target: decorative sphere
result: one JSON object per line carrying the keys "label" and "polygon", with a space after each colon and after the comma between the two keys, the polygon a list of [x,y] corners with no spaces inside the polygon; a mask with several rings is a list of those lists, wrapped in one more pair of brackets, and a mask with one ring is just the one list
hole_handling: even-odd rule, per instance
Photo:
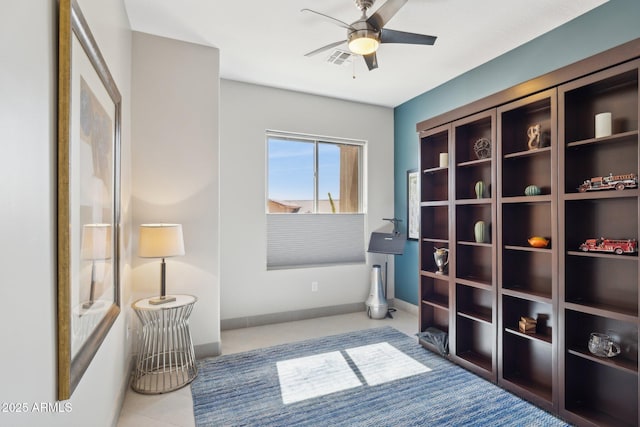
{"label": "decorative sphere", "polygon": [[525,195],[528,196],[532,196],[539,195],[541,194],[541,190],[538,186],[534,185],[530,185],[525,188]]}

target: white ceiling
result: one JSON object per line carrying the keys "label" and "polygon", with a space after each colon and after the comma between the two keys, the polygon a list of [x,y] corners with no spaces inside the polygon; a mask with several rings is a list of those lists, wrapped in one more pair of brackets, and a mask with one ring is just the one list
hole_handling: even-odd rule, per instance
{"label": "white ceiling", "polygon": [[[603,0],[411,0],[385,25],[389,29],[439,36],[434,46],[382,44],[377,52],[379,68],[369,72],[362,58],[354,57],[352,62],[340,66],[326,62],[331,51],[311,57],[304,54],[330,43],[346,38],[346,30],[301,9],[309,8],[350,23],[361,16],[353,0],[124,0],[133,30],[219,48],[220,52],[220,77],[229,79],[391,107],[398,105],[504,53],[608,1]],[[377,0],[369,14],[383,4],[385,0]]]}

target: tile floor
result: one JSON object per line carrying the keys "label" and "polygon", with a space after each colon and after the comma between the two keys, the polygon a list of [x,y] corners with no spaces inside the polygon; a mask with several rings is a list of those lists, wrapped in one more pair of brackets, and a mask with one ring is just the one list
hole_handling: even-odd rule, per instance
{"label": "tile floor", "polygon": [[[223,331],[221,337],[223,354],[230,354],[290,342],[329,335],[390,325],[414,338],[418,328],[418,321],[416,315],[398,309],[393,315],[393,319],[373,320],[368,318],[365,313],[356,313],[256,327]],[[189,386],[171,393],[158,395],[141,395],[128,389],[117,426],[122,427],[194,427],[192,398]]]}

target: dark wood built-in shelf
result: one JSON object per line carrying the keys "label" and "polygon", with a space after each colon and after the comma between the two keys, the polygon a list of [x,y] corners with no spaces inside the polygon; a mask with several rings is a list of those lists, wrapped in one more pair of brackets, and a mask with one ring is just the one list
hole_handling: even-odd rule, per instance
{"label": "dark wood built-in shelf", "polygon": [[505,327],[505,332],[527,339],[534,340],[545,343],[551,345],[552,343],[552,338],[551,336],[535,333],[523,333],[516,329]]}
{"label": "dark wood built-in shelf", "polygon": [[491,162],[491,158],[486,158],[484,159],[480,159],[461,162],[456,165],[458,167],[471,167],[480,165],[484,164],[488,164]]}
{"label": "dark wood built-in shelf", "polygon": [[468,311],[458,311],[458,316],[462,316],[475,321],[484,323],[490,325],[492,324],[491,313],[486,310],[484,312],[476,311],[472,312]]}
{"label": "dark wood built-in shelf", "polygon": [[578,141],[568,142],[567,145],[568,148],[575,147],[592,144],[609,143],[614,143],[626,139],[630,137],[637,137],[639,131],[635,130],[612,135],[607,137],[591,138],[587,139]]}
{"label": "dark wood built-in shelf", "polygon": [[[638,254],[583,252],[578,247],[590,238],[640,239],[640,188],[579,192],[578,188],[587,178],[640,172],[640,39],[417,124],[420,141],[421,209],[419,325],[421,331],[433,326],[450,334],[448,359],[577,426],[640,426],[639,410],[640,264]],[[621,348],[620,355],[602,359],[588,352],[587,345],[592,332],[608,333]],[[604,111],[612,113],[612,135],[595,138],[595,116]],[[434,246],[449,249],[449,262],[446,275],[435,274]],[[522,333],[518,325],[523,316],[537,319],[535,333]],[[473,147],[479,139],[489,139],[491,151],[478,156]],[[545,248],[530,247],[528,238],[539,235],[551,241]],[[474,235],[478,220],[488,225],[483,239]],[[447,152],[449,157],[449,167],[439,167],[439,154]],[[434,352],[438,349],[421,339],[420,344]],[[531,186],[539,187],[539,194],[533,196]],[[540,138],[529,138],[539,128]]]}
{"label": "dark wood built-in shelf", "polygon": [[544,147],[530,150],[525,150],[507,154],[502,157],[505,159],[533,156],[545,154],[550,155],[551,153],[551,147]]}
{"label": "dark wood built-in shelf", "polygon": [[448,310],[448,300],[444,298],[439,298],[435,296],[432,296],[430,300],[423,299],[421,303],[430,305],[446,310]]}
{"label": "dark wood built-in shelf", "polygon": [[632,361],[618,357],[608,358],[599,357],[592,354],[585,348],[583,349],[568,349],[569,353],[596,363],[611,367],[636,376],[638,372],[638,365],[637,361]]}
{"label": "dark wood built-in shelf", "polygon": [[610,253],[595,252],[573,251],[567,251],[567,255],[572,256],[578,256],[582,257],[593,258],[612,259],[626,261],[638,261],[638,254],[623,254],[619,255]]}
{"label": "dark wood built-in shelf", "polygon": [[442,172],[446,172],[448,171],[448,167],[436,167],[432,168],[424,169],[423,172],[424,174],[431,173]]}

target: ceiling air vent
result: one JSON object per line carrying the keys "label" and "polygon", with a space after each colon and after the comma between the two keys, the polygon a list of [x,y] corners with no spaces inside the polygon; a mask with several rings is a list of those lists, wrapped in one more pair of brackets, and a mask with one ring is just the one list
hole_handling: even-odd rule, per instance
{"label": "ceiling air vent", "polygon": [[337,65],[342,65],[346,63],[351,63],[350,59],[352,55],[350,52],[342,50],[337,49],[332,52],[332,54],[327,58],[327,62]]}

